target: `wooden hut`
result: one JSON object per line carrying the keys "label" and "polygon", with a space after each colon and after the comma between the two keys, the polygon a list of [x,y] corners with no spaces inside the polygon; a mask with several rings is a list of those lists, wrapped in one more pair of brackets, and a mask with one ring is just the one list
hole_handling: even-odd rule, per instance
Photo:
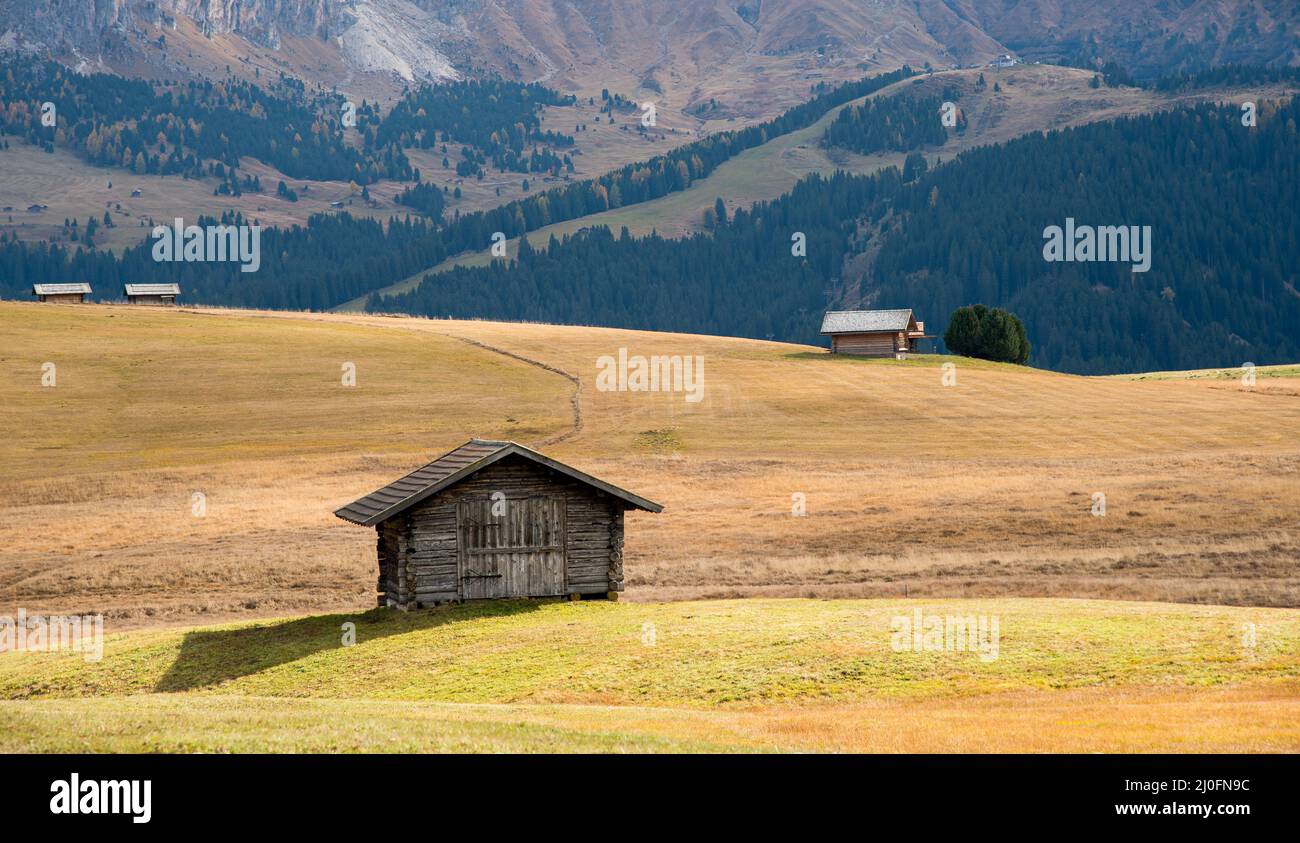
{"label": "wooden hut", "polygon": [[138,283],[138,284],[124,284],[124,293],[129,303],[139,305],[174,305],[176,299],[180,293],[179,285],[172,283]]}
{"label": "wooden hut", "polygon": [[826,312],[820,333],[832,337],[832,353],[894,358],[903,359],[907,353],[917,351],[917,341],[932,338],[924,333],[924,323],[916,320],[911,309],[894,309],[890,310],[834,311]]}
{"label": "wooden hut", "polygon": [[46,283],[46,284],[33,284],[33,293],[40,302],[62,302],[83,303],[88,295],[92,294],[92,287],[87,283]]}
{"label": "wooden hut", "polygon": [[335,511],[336,516],[353,523],[377,528],[378,604],[407,610],[445,602],[492,598],[600,595],[615,599],[623,588],[623,543],[624,513],[631,508],[660,513],[661,505],[607,483],[514,442],[474,439],[390,484]]}

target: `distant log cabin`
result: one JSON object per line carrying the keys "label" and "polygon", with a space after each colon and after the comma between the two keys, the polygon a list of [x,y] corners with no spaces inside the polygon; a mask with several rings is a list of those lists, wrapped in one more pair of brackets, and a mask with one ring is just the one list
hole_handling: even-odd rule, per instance
{"label": "distant log cabin", "polygon": [[33,284],[33,293],[40,302],[61,302],[84,303],[86,297],[92,293],[92,287],[87,283],[46,283],[46,284]]}
{"label": "distant log cabin", "polygon": [[623,542],[625,510],[662,511],[661,505],[604,482],[514,442],[474,439],[398,480],[334,512],[340,519],[377,529],[378,605],[410,610],[446,602],[492,598],[600,595],[615,599],[623,589]]}
{"label": "distant log cabin", "polygon": [[180,294],[179,284],[155,283],[146,283],[144,284],[124,284],[124,293],[129,303],[137,305],[174,305],[176,299]]}
{"label": "distant log cabin", "polygon": [[831,311],[826,313],[820,333],[831,337],[833,353],[904,359],[909,352],[918,352],[917,341],[932,338],[924,333],[924,323],[916,320],[911,309],[891,309],[893,310]]}

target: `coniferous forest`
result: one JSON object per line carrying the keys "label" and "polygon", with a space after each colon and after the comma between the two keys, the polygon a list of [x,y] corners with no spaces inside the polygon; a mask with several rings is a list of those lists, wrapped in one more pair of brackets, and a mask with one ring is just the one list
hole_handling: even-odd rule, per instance
{"label": "coniferous forest", "polygon": [[[433,148],[450,143],[462,146],[462,159],[472,163],[474,167],[458,171],[463,176],[482,172],[480,161],[490,161],[496,169],[504,171],[533,172],[548,170],[557,174],[564,159],[539,147],[572,147],[573,137],[541,130],[540,111],[546,105],[569,105],[575,100],[535,83],[524,85],[496,80],[467,80],[433,86],[422,86],[406,94],[378,126],[373,142],[376,147]],[[530,162],[544,160],[547,166],[540,167]]]}
{"label": "coniferous forest", "polygon": [[908,151],[927,145],[942,145],[947,139],[947,129],[940,119],[941,109],[946,102],[953,105],[953,132],[964,132],[967,124],[965,115],[956,106],[961,94],[955,88],[945,87],[939,96],[913,97],[905,94],[884,98],[869,99],[860,105],[847,107],[841,110],[824,134],[824,144],[848,149],[863,155],[883,150]]}
{"label": "coniferous forest", "polygon": [[[415,174],[402,149],[453,143],[470,168],[461,175],[476,174],[488,160],[500,170],[558,173],[567,161],[552,150],[573,146],[573,137],[540,130],[540,112],[547,105],[566,105],[574,99],[539,85],[490,80],[422,86],[408,92],[386,116],[372,103],[349,104],[337,93],[306,87],[300,80],[282,74],[258,84],[233,78],[217,82],[163,83],[129,79],[111,74],[79,74],[52,61],[32,61],[12,55],[0,62],[0,133],[15,135],[41,148],[70,147],[94,165],[120,167],[141,174],[223,177],[246,157],[260,160],[295,178],[345,180],[364,185],[383,179],[409,181]],[[349,129],[360,133],[360,151],[344,136]],[[46,125],[44,104],[53,104],[53,125]]]}
{"label": "coniferous forest", "polygon": [[[293,178],[351,180],[363,185],[384,178],[406,180],[413,170],[402,151],[393,145],[359,152],[343,139],[344,99],[338,95],[306,88],[301,81],[284,75],[263,85],[232,79],[216,83],[159,84],[101,73],[81,75],[52,61],[37,62],[12,57],[0,64],[0,133],[13,134],[50,151],[57,146],[72,147],[91,164],[119,167],[141,174],[174,174],[192,178],[223,176],[246,156],[271,164]],[[373,106],[363,103],[355,111],[356,124],[364,133],[380,120]],[[43,123],[43,104],[53,104],[54,126]]]}
{"label": "coniferous forest", "polygon": [[[711,231],[676,241],[659,237],[632,238],[624,228],[617,237],[601,226],[536,247],[521,239],[517,260],[497,260],[489,267],[455,269],[428,277],[412,292],[368,302],[373,311],[401,311],[440,317],[477,317],[587,324],[814,342],[832,279],[849,252],[856,213],[899,187],[899,173],[892,169],[873,179],[838,174],[829,178],[810,177],[781,199],[737,211]],[[807,257],[793,255],[796,231],[805,238]]]}
{"label": "coniferous forest", "polygon": [[[1034,365],[1088,374],[1300,360],[1300,280],[1297,276],[1298,108],[1294,99],[1286,104],[1260,102],[1257,126],[1246,127],[1237,107],[1204,105],[1021,138],[1000,146],[974,149],[932,170],[915,154],[902,173],[807,178],[786,196],[726,215],[714,212],[709,230],[678,241],[591,229],[560,241],[523,243],[512,260],[430,276],[410,293],[367,301],[371,310],[692,331],[816,343],[819,316],[826,307],[912,307],[937,336],[956,307],[977,303],[1010,309],[1025,321]],[[835,87],[818,86],[811,100],[762,125],[711,136],[594,179],[575,182],[486,211],[443,219],[444,196],[434,186],[412,186],[398,200],[428,216],[379,222],[338,214],[313,216],[305,227],[262,230],[262,267],[249,275],[228,263],[155,264],[147,241],[119,255],[0,237],[0,295],[24,297],[33,282],[58,278],[90,281],[99,297],[115,298],[124,281],[180,281],[189,302],[237,306],[324,310],[401,280],[462,252],[487,248],[495,231],[513,239],[545,225],[681,191],[740,152],[812,123],[829,109],[913,75],[907,69]],[[142,155],[145,171],[194,173],[236,152],[212,147],[194,122],[220,123],[232,109],[250,119],[262,109],[313,109],[242,83],[175,88],[105,76],[76,76],[51,65],[29,74],[7,68],[4,92],[23,92],[1,115],[7,130],[44,144],[28,105],[55,91],[84,110],[61,111],[62,138],[96,161]],[[562,147],[567,139],[541,133],[536,119],[490,128],[555,100],[543,89],[515,85],[497,90],[502,110],[458,129],[439,129],[431,113],[457,113],[455,88],[438,99],[415,93],[390,129],[363,103],[357,122],[368,142],[334,160],[329,145],[335,126],[313,133],[321,160],[380,169],[407,143],[464,144],[466,160],[532,155],[545,144]],[[941,141],[936,101],[905,94],[840,113],[825,141],[864,152],[911,149]],[[1151,270],[1136,273],[1128,263],[1047,262],[1043,256],[1044,229],[1071,219],[1084,226],[1151,226]],[[1194,86],[1255,78],[1249,69],[1231,68],[1154,85]],[[136,153],[133,139],[156,127],[143,121],[103,122],[117,110],[136,109],[168,129]],[[278,151],[277,137],[249,131],[239,142]],[[228,172],[222,185],[260,189]]]}
{"label": "coniferous forest", "polygon": [[[1287,362],[1300,357],[1300,136],[1300,102],[1284,105],[1261,103],[1259,125],[1245,128],[1235,107],[1206,105],[1021,138],[1003,146],[975,149],[906,183],[895,169],[872,177],[809,177],[790,194],[718,223],[714,232],[674,241],[592,231],[541,247],[521,247],[517,260],[430,276],[412,292],[369,302],[372,310],[596,324],[814,342],[822,308],[859,304],[841,299],[846,289],[860,289],[872,307],[911,307],[941,336],[950,312],[972,302],[1008,308],[1024,319],[1032,346],[1031,364],[1083,374]],[[1151,225],[1151,270],[1135,274],[1130,263],[1049,263],[1043,259],[1044,227],[1064,224],[1067,217],[1092,225]],[[872,239],[879,252],[863,277],[844,277],[845,258],[865,250]],[[794,232],[806,235],[807,259],[790,255]]]}
{"label": "coniferous forest", "polygon": [[446,200],[443,190],[434,184],[421,182],[406,188],[395,197],[398,203],[411,207],[435,219],[441,219]]}
{"label": "coniferous forest", "polygon": [[[96,298],[115,298],[125,278],[135,281],[183,281],[188,301],[220,305],[298,309],[328,309],[405,278],[460,252],[488,248],[495,232],[512,238],[549,224],[652,199],[683,189],[730,158],[775,136],[808,126],[829,109],[912,75],[906,66],[900,70],[832,87],[819,82],[810,100],[759,126],[714,135],[643,162],[634,163],[598,178],[577,181],[485,211],[459,215],[437,225],[444,197],[433,197],[433,189],[407,188],[398,200],[427,214],[433,221],[390,220],[387,226],[348,215],[313,215],[305,226],[263,231],[262,248],[274,250],[255,275],[242,274],[231,265],[204,263],[158,265],[150,259],[148,240],[120,256],[65,248],[55,244],[0,240],[0,296],[25,296],[31,283],[53,277],[73,277],[92,282]],[[368,122],[362,126],[368,137],[376,129]],[[329,263],[319,261],[322,253],[332,257]],[[104,76],[105,85],[117,77]]]}
{"label": "coniferous forest", "polygon": [[[869,282],[883,301],[907,304],[940,321],[959,305],[977,302],[1007,307],[1027,322],[1035,364],[1082,374],[1294,361],[1300,358],[1300,169],[1300,101],[1281,107],[1261,102],[1258,126],[1244,128],[1238,107],[1208,105],[1022,138],[1002,148],[980,148],[928,173],[891,203],[901,227],[884,240]],[[1127,263],[1045,262],[1043,228],[1065,224],[1067,216],[1087,225],[1151,225],[1151,270],[1135,273]]]}

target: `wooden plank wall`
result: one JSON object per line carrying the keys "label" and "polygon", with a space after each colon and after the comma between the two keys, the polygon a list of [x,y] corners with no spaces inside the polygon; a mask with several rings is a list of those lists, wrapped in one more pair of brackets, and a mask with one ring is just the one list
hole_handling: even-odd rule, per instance
{"label": "wooden plank wall", "polygon": [[404,576],[399,576],[400,545],[405,526],[403,519],[396,519],[380,524],[377,530],[377,550],[379,562],[378,603],[380,607],[402,605],[405,596],[403,590]]}
{"label": "wooden plank wall", "polygon": [[896,332],[878,332],[874,333],[841,334],[833,336],[833,350],[837,353],[887,356],[893,356],[895,352],[897,336]]}
{"label": "wooden plank wall", "polygon": [[556,596],[566,594],[565,547],[566,498],[562,493],[500,499],[462,497],[458,502],[458,531],[461,590],[463,599],[520,596]]}
{"label": "wooden plank wall", "polygon": [[611,576],[611,554],[616,549],[621,552],[622,542],[622,508],[613,504],[610,496],[587,495],[569,496],[567,503],[567,583],[569,592],[583,594],[622,590],[621,557],[619,575],[616,579]]}
{"label": "wooden plank wall", "polygon": [[175,305],[175,297],[170,295],[143,295],[138,295],[128,296],[128,303],[133,305],[156,306],[171,306]]}
{"label": "wooden plank wall", "polygon": [[[511,499],[538,496],[563,496],[566,526],[565,593],[592,594],[622,591],[623,502],[520,457],[508,457],[380,526],[381,570],[389,603],[405,609],[463,599],[458,559],[457,503],[461,498],[487,499],[498,490]],[[384,567],[384,552],[392,555],[391,574]]]}

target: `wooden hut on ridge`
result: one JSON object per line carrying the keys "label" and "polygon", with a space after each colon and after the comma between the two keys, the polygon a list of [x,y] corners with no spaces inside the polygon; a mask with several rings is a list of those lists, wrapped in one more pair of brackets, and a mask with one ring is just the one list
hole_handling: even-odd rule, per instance
{"label": "wooden hut on ridge", "polygon": [[891,310],[832,311],[826,312],[820,333],[832,337],[832,353],[903,359],[907,353],[917,351],[918,340],[934,338],[924,333],[924,322],[917,321],[911,309],[893,309]]}
{"label": "wooden hut on ridge", "polygon": [[181,294],[179,284],[171,283],[143,283],[141,284],[124,284],[124,293],[129,303],[137,305],[174,305],[177,297]]}
{"label": "wooden hut on ridge", "polygon": [[33,285],[33,293],[40,302],[61,302],[84,303],[86,297],[92,293],[92,289],[89,283],[39,283]]}
{"label": "wooden hut on ridge", "polygon": [[335,511],[338,518],[377,529],[378,605],[405,609],[419,608],[444,602],[491,598],[600,595],[615,599],[623,588],[623,535],[625,510],[662,511],[661,505],[607,483],[514,442],[474,439],[390,484]]}

